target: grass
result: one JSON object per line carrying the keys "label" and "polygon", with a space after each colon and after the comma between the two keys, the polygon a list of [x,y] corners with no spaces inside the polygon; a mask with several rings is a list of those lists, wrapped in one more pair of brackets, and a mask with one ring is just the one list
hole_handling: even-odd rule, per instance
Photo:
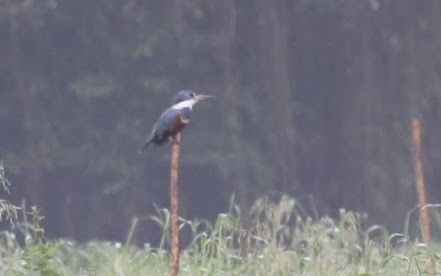
{"label": "grass", "polygon": [[[372,226],[366,229],[362,227],[363,216],[353,212],[342,211],[338,220],[326,217],[316,220],[301,214],[301,210],[294,199],[284,196],[278,203],[272,203],[266,199],[260,199],[254,205],[251,211],[252,221],[248,227],[244,226],[238,208],[232,208],[228,213],[220,214],[215,222],[181,220],[181,229],[186,228],[192,233],[192,242],[181,252],[180,275],[427,275],[425,271],[427,263],[431,262],[437,272],[441,269],[441,248],[435,244],[428,248],[423,244],[413,241],[401,234],[391,234],[382,226]],[[85,244],[79,244],[65,240],[46,240],[38,230],[41,217],[34,208],[32,216],[38,217],[26,226],[18,222],[11,231],[3,231],[0,235],[0,275],[168,275],[170,266],[169,253],[166,249],[169,245],[168,232],[168,209],[158,209],[156,216],[152,217],[164,230],[163,239],[158,249],[146,245],[142,248],[130,245],[130,232],[126,244],[92,241]],[[15,234],[19,228],[25,233],[24,244],[20,245]],[[135,219],[132,230],[137,227]]]}
{"label": "grass", "polygon": [[[181,251],[180,275],[381,275],[427,275],[428,264],[441,274],[441,246],[433,243],[430,247],[409,238],[408,233],[410,212],[405,223],[405,234],[391,233],[384,227],[377,225],[363,227],[364,215],[355,212],[341,211],[338,218],[323,217],[312,219],[295,199],[283,196],[277,203],[264,198],[257,200],[251,209],[245,225],[239,208],[232,201],[230,210],[226,213],[220,214],[214,222],[203,220],[187,220],[180,218],[180,229],[190,233],[192,241]],[[149,217],[161,227],[163,234],[158,248],[153,248],[147,244],[142,248],[131,245],[131,240],[139,219],[135,218],[131,226],[125,243],[91,241],[82,245],[65,239],[49,240],[44,237],[44,231],[39,225],[43,218],[35,206],[28,212],[26,206],[19,208],[5,200],[0,200],[0,221],[8,222],[9,228],[0,233],[0,275],[168,275],[170,266],[169,213],[167,209],[156,209],[156,215]],[[3,168],[0,162],[0,187],[6,189],[11,184],[5,180]],[[439,205],[431,206],[436,221],[440,221]],[[20,219],[19,212],[23,213]]]}

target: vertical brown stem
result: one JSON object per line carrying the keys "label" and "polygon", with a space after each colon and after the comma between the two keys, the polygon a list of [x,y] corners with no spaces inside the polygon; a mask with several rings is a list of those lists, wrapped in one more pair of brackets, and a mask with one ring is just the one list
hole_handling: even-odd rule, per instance
{"label": "vertical brown stem", "polygon": [[179,205],[178,197],[179,193],[178,184],[178,174],[180,149],[181,133],[179,132],[174,136],[173,140],[171,158],[170,190],[171,212],[171,261],[172,259],[170,275],[173,276],[177,276],[179,269],[179,223],[178,219]]}
{"label": "vertical brown stem", "polygon": [[[419,221],[423,239],[423,242],[427,245],[431,244],[430,227],[430,220],[427,208],[425,208],[426,204],[427,204],[422,165],[421,154],[421,125],[419,119],[413,119],[412,124],[412,138],[413,152],[414,170],[416,190],[418,199],[418,203],[420,214],[420,221]],[[434,270],[431,262],[429,258],[427,264],[426,269],[429,274],[432,275]]]}
{"label": "vertical brown stem", "polygon": [[419,119],[413,119],[412,126],[412,135],[413,153],[414,169],[416,190],[418,199],[418,203],[420,212],[420,225],[422,233],[424,243],[429,244],[431,240],[430,233],[430,224],[428,212],[427,208],[423,208],[426,206],[426,196],[424,183],[424,179],[422,167],[421,154],[421,127]]}

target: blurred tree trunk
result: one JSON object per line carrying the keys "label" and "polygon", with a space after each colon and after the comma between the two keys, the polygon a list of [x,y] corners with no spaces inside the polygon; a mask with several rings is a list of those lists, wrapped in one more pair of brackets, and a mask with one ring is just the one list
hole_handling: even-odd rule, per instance
{"label": "blurred tree trunk", "polygon": [[231,174],[228,175],[227,183],[233,185],[232,190],[236,192],[236,198],[238,203],[242,206],[244,211],[249,207],[252,194],[248,190],[249,184],[247,158],[244,151],[249,147],[244,140],[239,113],[243,95],[238,90],[238,69],[237,58],[235,54],[237,19],[237,12],[234,0],[227,0],[222,2],[221,9],[222,20],[224,24],[220,31],[220,40],[221,44],[218,50],[221,52],[223,71],[223,89],[225,97],[223,110],[227,110],[224,114],[227,127],[231,146],[230,159]]}
{"label": "blurred tree trunk", "polygon": [[[377,101],[377,97],[379,86],[377,85],[379,80],[374,76],[376,58],[376,54],[379,50],[379,45],[375,43],[379,40],[373,29],[376,23],[372,20],[372,12],[364,3],[358,2],[348,6],[345,10],[346,14],[351,22],[357,26],[347,50],[355,46],[359,46],[359,55],[352,55],[352,65],[354,69],[354,73],[348,80],[349,86],[346,93],[347,100],[342,101],[347,103],[348,111],[346,118],[347,135],[344,135],[349,138],[346,142],[350,149],[346,151],[343,143],[341,149],[345,152],[341,175],[346,176],[345,185],[336,191],[350,190],[350,186],[355,185],[355,192],[352,198],[346,197],[346,202],[356,201],[359,208],[366,208],[366,197],[370,178],[369,173],[373,165],[378,165],[378,139],[376,139],[379,125],[375,125],[375,117],[379,110],[382,101]],[[372,185],[378,185],[378,183]]]}
{"label": "blurred tree trunk", "polygon": [[24,186],[24,193],[23,197],[31,201],[31,205],[38,202],[44,189],[41,188],[42,183],[41,172],[37,150],[37,139],[36,134],[37,132],[35,123],[36,117],[37,104],[34,97],[37,89],[37,80],[25,72],[27,68],[20,63],[27,62],[23,60],[22,45],[19,41],[20,25],[14,11],[13,5],[11,5],[8,24],[9,30],[8,61],[10,72],[11,88],[15,93],[21,108],[21,113],[25,138],[24,150],[25,154],[25,173],[24,182],[19,184]]}
{"label": "blurred tree trunk", "polygon": [[292,54],[295,50],[289,39],[289,30],[290,22],[289,18],[290,7],[290,1],[261,1],[260,4],[258,24],[259,28],[259,62],[261,90],[260,92],[262,108],[265,112],[262,116],[267,126],[267,130],[265,130],[265,140],[271,150],[268,155],[276,161],[278,179],[273,183],[278,191],[282,193],[294,191],[298,185],[296,169],[295,125],[294,114],[294,105],[295,103],[292,82],[294,78],[290,64],[292,58]]}

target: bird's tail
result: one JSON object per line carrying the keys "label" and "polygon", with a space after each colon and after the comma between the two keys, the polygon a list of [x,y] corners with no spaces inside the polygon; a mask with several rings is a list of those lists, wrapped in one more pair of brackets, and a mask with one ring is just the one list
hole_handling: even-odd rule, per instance
{"label": "bird's tail", "polygon": [[149,139],[143,147],[139,150],[139,154],[141,154],[150,146],[153,141],[153,138],[152,138],[150,139]]}

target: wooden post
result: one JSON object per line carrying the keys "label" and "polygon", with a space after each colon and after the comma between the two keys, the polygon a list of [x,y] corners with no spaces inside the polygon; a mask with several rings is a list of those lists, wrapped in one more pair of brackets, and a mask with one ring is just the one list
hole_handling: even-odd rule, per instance
{"label": "wooden post", "polygon": [[171,222],[170,220],[171,228],[171,267],[170,276],[177,276],[179,269],[179,225],[179,200],[178,177],[179,160],[180,150],[181,134],[179,131],[173,138],[171,158],[170,190],[171,216]]}
{"label": "wooden post", "polygon": [[[418,201],[419,213],[420,218],[419,221],[420,227],[422,234],[423,241],[428,247],[431,242],[430,223],[430,219],[427,208],[425,208],[426,204],[427,204],[425,187],[421,156],[421,122],[417,119],[413,119],[412,124],[412,135],[413,155],[414,171],[415,183]],[[429,275],[433,275],[434,271],[430,257],[427,261],[426,270]]]}
{"label": "wooden post", "polygon": [[431,241],[430,230],[430,221],[428,212],[427,208],[423,208],[427,205],[422,165],[421,156],[421,125],[419,119],[413,119],[412,126],[412,138],[413,150],[414,172],[415,182],[417,195],[418,199],[418,203],[420,214],[420,225],[422,233],[423,242],[429,245]]}

